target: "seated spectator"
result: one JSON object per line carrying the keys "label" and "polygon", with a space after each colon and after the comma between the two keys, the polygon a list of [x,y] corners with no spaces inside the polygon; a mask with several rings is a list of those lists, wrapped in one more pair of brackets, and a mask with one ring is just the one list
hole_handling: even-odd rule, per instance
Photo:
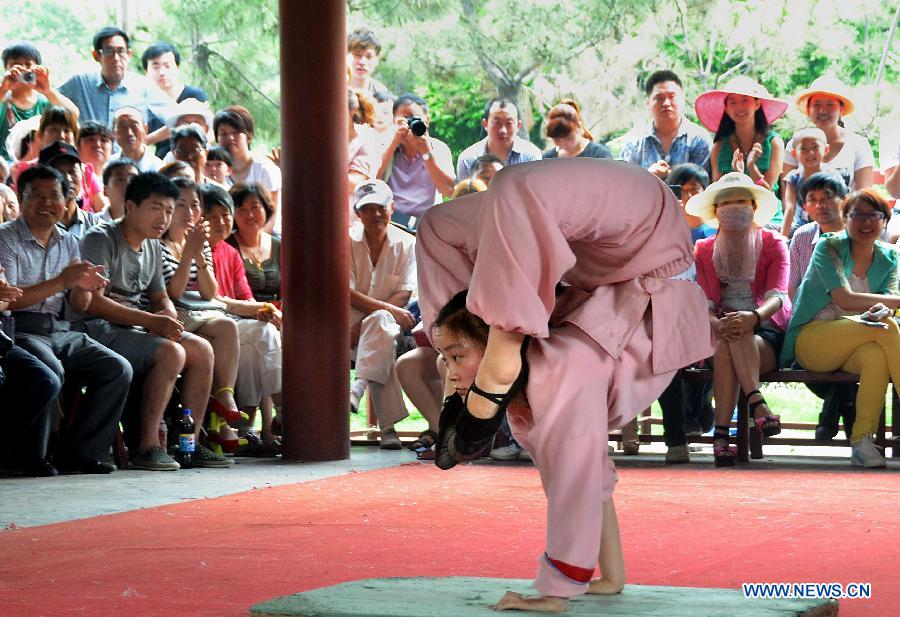
{"label": "seated spectator", "polygon": [[703,128],[691,122],[684,116],[685,98],[681,81],[677,74],[669,70],[659,70],[650,75],[645,84],[646,103],[652,118],[651,124],[635,126],[625,136],[620,158],[633,164],[643,167],[661,179],[666,180],[671,167],[684,163],[692,163],[704,168],[709,168],[711,141]]}
{"label": "seated spectator", "polygon": [[115,112],[113,124],[113,128],[120,151],[119,157],[130,159],[136,163],[140,172],[158,171],[162,166],[162,161],[151,150],[144,141],[148,128],[144,123],[143,116],[138,109],[131,107],[124,107]]}
{"label": "seated spectator", "polygon": [[[381,159],[378,175],[392,190],[395,202],[393,220],[411,229],[415,228],[416,222],[427,210],[453,193],[454,181],[452,155],[448,146],[428,133],[430,119],[428,106],[425,100],[415,95],[407,93],[400,96],[394,101],[393,114],[394,135]],[[414,127],[409,126],[413,120],[420,124]]]}
{"label": "seated spectator", "polygon": [[[110,281],[106,290],[94,292],[88,308],[88,318],[79,323],[79,327],[93,338],[125,357],[131,365],[135,375],[144,382],[140,402],[140,432],[137,446],[131,449],[131,465],[137,469],[154,470],[178,470],[179,464],[169,456],[160,441],[158,429],[178,376],[181,372],[180,401],[183,409],[190,409],[194,421],[197,464],[202,467],[228,467],[234,462],[211,451],[198,441],[210,396],[213,374],[213,351],[208,341],[184,331],[164,284],[160,238],[170,225],[175,201],[181,194],[171,181],[157,173],[150,172],[133,177],[126,190],[125,215],[120,219],[91,229],[81,242],[82,257],[104,268]],[[235,421],[234,416],[225,416],[226,421]]]}
{"label": "seated spectator", "polygon": [[716,229],[703,223],[702,219],[687,213],[685,209],[687,203],[693,196],[703,192],[709,184],[709,177],[705,169],[693,163],[684,163],[672,167],[666,182],[671,186],[680,186],[680,203],[684,217],[691,231],[692,242],[695,243],[699,240],[716,234]]}
{"label": "seated spectator", "polygon": [[541,160],[541,151],[528,141],[518,136],[518,132],[522,127],[517,108],[513,102],[505,98],[496,98],[487,102],[483,110],[482,127],[487,133],[487,137],[467,148],[460,154],[457,163],[457,181],[463,181],[472,175],[472,169],[476,160],[483,155],[491,154],[499,158],[504,165],[508,165]]}
{"label": "seated spectator", "polygon": [[[841,210],[841,203],[849,191],[843,178],[835,172],[819,172],[813,174],[799,185],[800,199],[804,201],[804,208],[813,221],[800,227],[794,234],[789,242],[790,271],[788,294],[793,303],[796,298],[796,292],[808,270],[809,263],[817,242],[822,234],[840,232],[845,228]],[[823,402],[816,429],[816,439],[823,441],[831,440],[838,432],[838,424],[842,415],[848,438],[855,418],[855,387],[848,384],[806,384]]]}
{"label": "seated spectator", "polygon": [[223,186],[230,182],[229,178],[231,172],[232,160],[227,150],[219,146],[208,147],[204,175],[209,179]]}
{"label": "seated spectator", "polygon": [[451,199],[455,199],[462,196],[487,190],[487,185],[483,182],[471,176],[470,178],[461,182],[457,183],[451,195]]}
{"label": "seated spectator", "polygon": [[265,228],[274,215],[274,206],[265,188],[260,184],[238,185],[233,186],[230,192],[235,208],[235,231],[227,240],[239,253],[243,261],[246,274],[253,296],[257,301],[272,303],[279,307],[281,302],[281,239],[266,232]]}
{"label": "seated spectator", "polygon": [[14,315],[16,344],[36,357],[52,371],[60,382],[86,389],[77,414],[63,436],[64,442],[55,463],[62,469],[104,474],[114,471],[116,466],[104,462],[112,444],[128,393],[132,375],[131,367],[125,359],[83,333],[72,331],[64,312],[67,301],[76,311],[84,311],[91,301],[91,293],[103,289],[109,281],[103,277],[103,268],[81,260],[77,239],[57,227],[64,209],[67,195],[73,192],[64,175],[49,167],[40,164],[21,173],[19,185],[23,211],[18,221],[0,225],[0,261],[10,284],[21,288],[22,294],[8,304]]}
{"label": "seated spectator", "polygon": [[[173,103],[158,87],[145,77],[133,73],[128,70],[132,54],[129,36],[117,26],[106,26],[94,34],[92,57],[99,65],[101,71],[77,74],[69,78],[60,88],[60,92],[69,98],[80,111],[80,121],[97,121],[112,127],[115,111],[123,107],[134,107],[139,109],[148,123],[155,119],[161,126],[172,112]],[[147,135],[146,143],[155,143],[168,137],[164,127]]]}
{"label": "seated spectator", "polygon": [[206,136],[199,126],[195,124],[190,124],[178,127],[172,130],[170,140],[175,160],[183,161],[189,164],[194,174],[194,181],[199,184],[211,181],[205,176],[206,160],[206,151],[207,145]]}
{"label": "seated spectator", "polygon": [[59,141],[51,144],[42,149],[38,160],[39,164],[50,166],[64,175],[68,179],[67,187],[68,193],[65,198],[65,207],[57,223],[58,227],[74,237],[76,243],[82,239],[88,230],[102,222],[100,215],[82,208],[76,188],[82,185],[84,167],[74,147],[66,142]]}
{"label": "seated spectator", "polygon": [[98,214],[103,221],[111,221],[121,218],[125,212],[125,193],[127,186],[131,179],[140,173],[136,163],[129,158],[118,158],[110,160],[103,172],[104,192],[109,205]]}
{"label": "seated spectator", "polygon": [[232,199],[226,191],[213,185],[204,185],[201,189],[203,196],[204,218],[209,225],[209,237],[218,289],[217,299],[225,304],[229,313],[238,317],[236,321],[240,338],[240,352],[235,389],[235,398],[239,407],[252,417],[258,405],[261,412],[262,425],[259,444],[252,441],[246,449],[239,450],[239,454],[257,456],[269,456],[279,453],[280,437],[273,432],[274,399],[280,396],[282,374],[281,330],[282,312],[271,303],[259,302],[253,296],[239,252],[225,240],[231,235],[234,223],[234,208]]}
{"label": "seated spectator", "polygon": [[[898,258],[894,248],[878,241],[891,212],[885,199],[869,188],[850,193],[840,205],[846,230],[824,236],[816,244],[806,278],[801,283],[780,358],[782,366],[789,366],[794,359],[806,370],[825,372],[842,370],[859,375],[859,386],[856,401],[856,415],[851,436],[851,464],[864,467],[885,467],[885,459],[873,442],[890,380],[900,389],[900,331],[891,313],[900,307],[897,272]],[[843,317],[861,314],[864,320],[883,323],[881,328]]]}
{"label": "seated spectator", "polygon": [[91,165],[97,174],[101,174],[112,153],[112,148],[114,137],[112,132],[106,124],[93,121],[86,121],[80,125],[76,147],[83,162]]}
{"label": "seated spectator", "polygon": [[12,128],[19,122],[39,115],[50,105],[65,106],[77,119],[78,111],[75,105],[50,84],[49,69],[43,66],[40,51],[28,42],[20,42],[7,46],[2,53],[2,61],[5,72],[0,87],[0,158],[13,161],[18,156],[6,150],[6,140]]}
{"label": "seated spectator", "polygon": [[18,199],[13,190],[8,185],[0,183],[0,223],[14,220],[19,217],[19,204]]}
{"label": "seated spectator", "polygon": [[[180,103],[188,99],[205,102],[209,99],[206,94],[201,88],[184,84],[180,71],[181,55],[175,46],[167,42],[157,42],[147,48],[140,59],[147,78],[154,82],[173,102]],[[170,149],[169,143],[163,139],[157,145],[156,154],[160,159],[164,158]],[[158,118],[151,118],[148,130],[156,132],[164,127]],[[211,122],[207,122],[207,131]],[[174,125],[169,125],[170,130]]]}
{"label": "seated spectator", "polygon": [[368,386],[381,431],[381,449],[399,449],[402,445],[393,425],[408,415],[395,368],[397,347],[403,332],[413,329],[417,319],[405,308],[416,286],[415,241],[410,234],[390,224],[393,197],[388,186],[380,180],[372,180],[358,186],[355,197],[355,207],[362,224],[350,229],[350,269],[351,344],[355,350],[356,378],[350,390],[350,407],[353,413]]}
{"label": "seated spectator", "polygon": [[[217,283],[214,276],[211,250],[208,241],[209,225],[203,220],[199,185],[185,178],[177,178],[172,181],[179,190],[171,223],[162,240],[163,276],[169,297],[178,302],[186,291],[197,292],[203,300],[213,300],[217,294]],[[214,356],[212,392],[209,409],[222,417],[239,417],[239,411],[234,397],[239,349],[237,325],[220,310],[197,310],[178,306],[177,310],[178,318],[186,330],[207,340],[211,345]],[[210,427],[206,436],[209,441],[219,445],[226,453],[233,453],[239,445],[237,434],[225,423],[217,428]]]}
{"label": "seated spectator", "polygon": [[177,160],[167,164],[160,168],[159,173],[164,176],[171,179],[178,177],[182,177],[194,181],[196,176],[194,170],[190,164],[184,161]]}
{"label": "seated spectator", "polygon": [[[7,454],[3,458],[22,471],[26,477],[50,477],[58,475],[58,471],[47,459],[47,439],[52,424],[53,404],[61,389],[61,382],[47,366],[31,354],[15,345],[4,329],[4,323],[12,320],[0,317],[0,394],[3,398],[7,412],[2,418],[7,431],[17,437],[0,448],[0,455]],[[0,312],[7,311],[9,302],[20,298],[23,291],[19,288],[8,284],[0,266]]]}
{"label": "seated spectator", "polygon": [[481,181],[487,187],[493,178],[504,166],[503,161],[498,157],[492,154],[486,154],[477,158],[472,167],[471,177]]}
{"label": "seated spectator", "polygon": [[[834,77],[822,76],[813,81],[809,88],[799,94],[795,101],[797,109],[811,120],[814,125],[825,133],[830,150],[823,159],[830,169],[837,170],[850,179],[849,186],[852,191],[873,186],[874,157],[871,146],[865,137],[847,130],[841,119],[853,113],[855,105],[849,95],[847,86]],[[786,149],[782,173],[785,174],[798,167],[799,161],[790,153],[794,146],[790,141]]]}
{"label": "seated spectator", "polygon": [[764,438],[775,435],[781,431],[780,417],[773,414],[759,390],[759,375],[777,367],[777,360],[790,312],[790,302],[786,294],[789,265],[786,245],[780,234],[761,227],[777,210],[777,199],[772,192],[754,183],[744,174],[731,172],[688,201],[687,211],[719,230],[715,236],[698,241],[695,245],[697,280],[709,300],[709,317],[716,339],[713,359],[715,411],[714,455],[716,466],[734,466],[737,449],[729,445],[729,427],[739,388],[745,393],[757,429]]}
{"label": "seated spectator", "polygon": [[229,178],[232,183],[259,184],[268,192],[272,203],[278,208],[282,179],[280,170],[274,163],[264,156],[255,156],[250,149],[254,135],[254,119],[246,108],[235,105],[224,108],[216,113],[213,122],[213,131],[219,144],[227,149],[232,158],[232,170]]}
{"label": "seated spectator", "polygon": [[805,209],[803,201],[800,196],[800,185],[811,176],[825,169],[824,159],[829,150],[826,137],[823,131],[817,128],[806,128],[795,132],[790,141],[793,146],[790,153],[800,162],[800,167],[791,171],[784,175],[784,220],[782,226],[782,235],[790,239],[798,228],[810,221],[809,215]]}
{"label": "seated spectator", "polygon": [[380,93],[390,94],[388,88],[372,76],[378,64],[382,47],[372,31],[366,28],[358,28],[348,35],[347,46],[347,63],[350,74],[349,87],[365,93],[370,96]]}
{"label": "seated spectator", "polygon": [[555,106],[548,112],[546,129],[547,137],[555,143],[554,147],[543,152],[542,159],[556,158],[579,157],[604,158],[611,159],[612,155],[606,146],[593,141],[593,136],[584,124],[577,101],[566,99]]}

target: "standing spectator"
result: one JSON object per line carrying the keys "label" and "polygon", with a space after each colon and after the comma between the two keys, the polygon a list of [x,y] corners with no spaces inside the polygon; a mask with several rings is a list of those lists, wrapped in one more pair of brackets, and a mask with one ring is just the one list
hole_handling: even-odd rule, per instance
{"label": "standing spectator", "polygon": [[651,124],[633,127],[626,136],[620,158],[644,168],[664,181],[667,177],[671,167],[683,163],[692,163],[708,169],[710,156],[711,142],[703,128],[684,118],[685,97],[681,81],[677,74],[668,70],[660,70],[651,74],[645,84],[646,103],[652,117]]}
{"label": "standing spectator", "polygon": [[103,460],[109,451],[125,404],[132,375],[131,367],[125,359],[83,333],[72,331],[64,312],[67,301],[77,311],[83,311],[91,301],[91,293],[103,289],[109,281],[103,277],[103,267],[82,261],[76,238],[56,227],[71,189],[63,175],[49,167],[38,165],[22,173],[19,184],[24,214],[17,221],[0,226],[0,260],[10,283],[22,289],[22,295],[9,304],[15,318],[16,343],[49,367],[61,382],[87,388],[73,423],[66,431],[64,447],[57,459],[59,468],[102,474],[111,473],[116,468]]}
{"label": "standing spectator", "polygon": [[374,107],[374,120],[371,126],[358,126],[359,131],[366,139],[368,145],[377,160],[387,150],[394,135],[394,116],[393,112],[395,98],[391,93],[379,91],[372,96]]}
{"label": "standing spectator", "polygon": [[[163,264],[159,239],[169,226],[179,190],[164,176],[151,172],[135,176],[126,189],[126,213],[122,219],[100,225],[90,230],[81,243],[82,256],[90,262],[103,267],[110,281],[106,291],[94,292],[88,308],[88,317],[79,327],[93,338],[125,357],[131,363],[135,376],[143,380],[138,443],[131,451],[131,465],[139,469],[164,471],[179,469],[179,464],[167,454],[159,439],[158,429],[179,373],[183,373],[180,392],[181,407],[191,410],[194,421],[197,463],[203,467],[229,467],[233,462],[201,445],[199,439],[211,390],[213,371],[213,351],[208,342],[185,331],[167,294],[163,278]],[[238,417],[225,415],[226,421],[235,421]]]}
{"label": "standing spectator", "polygon": [[[80,112],[80,121],[94,120],[112,126],[115,110],[128,106],[138,108],[147,120],[157,120],[161,126],[172,111],[173,103],[158,87],[145,77],[130,72],[128,68],[132,53],[129,36],[122,30],[113,26],[107,26],[98,31],[93,38],[92,58],[100,65],[100,73],[91,72],[74,75],[60,87],[60,91],[74,103]],[[155,143],[168,137],[164,127],[147,136],[147,143]]]}
{"label": "standing spectator", "polygon": [[137,176],[140,172],[135,162],[127,158],[117,158],[110,161],[104,170],[103,176],[104,186],[104,194],[108,201],[108,206],[99,213],[100,218],[107,222],[121,218],[125,213],[125,193],[128,184],[133,177]]}
{"label": "standing spectator", "polygon": [[[43,363],[31,354],[15,345],[3,329],[13,320],[0,316],[0,394],[3,398],[7,412],[2,419],[7,432],[17,437],[7,448],[15,464],[28,477],[50,477],[58,475],[58,471],[47,459],[47,441],[52,421],[53,403],[61,389],[61,383],[54,373]],[[6,312],[10,302],[22,297],[22,289],[8,284],[0,266],[0,312]]]}
{"label": "standing spectator", "polygon": [[51,144],[41,150],[41,154],[38,160],[39,164],[50,166],[64,175],[68,181],[67,188],[69,192],[65,197],[65,206],[57,224],[63,230],[67,232],[75,238],[77,242],[81,240],[89,229],[101,223],[100,215],[92,211],[83,209],[80,205],[77,187],[82,185],[84,167],[74,147],[66,142],[59,141]]}
{"label": "standing spectator", "polygon": [[[187,99],[193,99],[202,102],[208,101],[207,95],[201,88],[184,84],[180,71],[181,55],[175,46],[167,42],[157,42],[146,49],[141,58],[142,65],[146,75],[152,81],[175,103],[181,103]],[[156,154],[161,160],[170,150],[170,144],[164,140],[157,143]],[[151,117],[149,124],[149,131],[154,132],[163,128],[163,124],[155,117]]]}
{"label": "standing spectator", "polygon": [[452,155],[448,146],[443,142],[429,135],[428,128],[430,122],[429,109],[425,100],[415,95],[407,93],[396,98],[393,109],[394,135],[382,157],[378,176],[383,179],[392,190],[394,198],[394,221],[413,229],[417,220],[431,207],[453,192],[454,182]]}
{"label": "standing spectator", "polygon": [[[800,184],[800,197],[812,221],[800,227],[794,234],[789,243],[790,271],[788,293],[793,303],[803,278],[808,274],[808,267],[817,242],[824,233],[836,233],[845,229],[840,204],[849,191],[843,178],[834,172],[817,172]],[[824,400],[815,432],[816,439],[822,441],[830,440],[838,433],[840,417],[844,418],[845,431],[849,437],[855,417],[855,384],[807,384],[808,388]]]}
{"label": "standing spectator", "polygon": [[[866,138],[844,128],[842,118],[850,115],[854,110],[854,104],[848,93],[846,85],[836,78],[829,76],[822,76],[813,81],[809,88],[801,92],[796,99],[796,107],[811,120],[816,127],[824,131],[828,141],[829,151],[824,160],[831,169],[846,170],[846,174],[850,179],[849,188],[853,190],[870,187],[873,183],[874,157],[871,146]],[[789,153],[794,145],[790,141],[787,145],[788,153],[784,160],[783,170],[784,174],[798,167],[798,160]]]}
{"label": "standing spectator", "polygon": [[482,125],[488,136],[467,148],[459,155],[457,163],[457,181],[465,180],[472,175],[472,168],[479,157],[488,154],[495,155],[506,165],[542,160],[540,149],[517,135],[522,126],[516,106],[507,98],[496,98],[487,102],[483,110]]}
{"label": "standing spectator", "polygon": [[371,96],[380,93],[391,94],[386,86],[372,77],[379,63],[382,47],[372,31],[366,28],[358,28],[348,35],[347,48],[347,63],[350,74],[349,87],[363,92]]}
{"label": "standing spectator", "polygon": [[885,187],[891,196],[895,198],[900,198],[900,126],[896,126],[893,135],[886,135],[883,131],[880,152],[880,157],[881,170],[885,180]]}
{"label": "standing spectator", "polygon": [[241,106],[233,105],[216,112],[213,122],[213,131],[219,144],[227,149],[232,158],[232,169],[229,180],[235,184],[259,184],[268,192],[276,213],[268,226],[269,231],[276,229],[280,234],[280,194],[282,183],[281,171],[274,163],[264,156],[254,156],[250,149],[254,135],[254,120],[249,111]]}
{"label": "standing spectator", "polygon": [[1,56],[5,72],[0,87],[0,158],[11,160],[17,158],[16,153],[8,152],[6,148],[6,140],[13,126],[19,122],[39,115],[50,105],[65,106],[77,119],[78,111],[75,105],[50,84],[49,69],[43,66],[40,51],[34,46],[26,41],[10,45],[4,49]]}
{"label": "standing spectator", "polygon": [[91,165],[96,173],[100,175],[112,154],[112,149],[114,137],[112,132],[106,124],[93,121],[87,121],[80,124],[76,145],[80,157],[84,163]]}
{"label": "standing spectator", "polygon": [[412,329],[417,320],[405,307],[416,287],[415,240],[410,234],[390,224],[393,197],[389,188],[382,180],[372,180],[358,186],[355,196],[355,207],[362,224],[350,229],[350,269],[351,344],[356,351],[356,378],[350,390],[350,409],[355,412],[365,389],[369,387],[381,431],[381,449],[400,449],[401,443],[393,425],[408,416],[396,370],[396,351],[403,331]]}
{"label": "standing spectator", "polygon": [[584,124],[577,101],[565,99],[555,106],[547,113],[546,135],[555,143],[554,147],[543,152],[542,159],[575,157],[612,158],[611,152],[606,146],[593,141],[593,136]]}
{"label": "standing spectator", "polygon": [[347,185],[348,205],[350,211],[348,221],[351,225],[358,220],[353,207],[353,197],[356,186],[364,182],[375,178],[378,166],[371,143],[358,128],[366,127],[371,128],[375,120],[374,105],[369,97],[359,90],[348,89],[348,166]]}
{"label": "standing spectator", "polygon": [[[804,369],[821,372],[842,370],[859,375],[859,385],[856,400],[856,415],[851,435],[851,465],[867,467],[885,467],[885,458],[873,442],[890,381],[894,381],[894,389],[900,391],[900,329],[891,314],[900,307],[897,250],[879,240],[891,212],[886,200],[872,189],[863,189],[847,195],[841,206],[845,227],[844,231],[821,238],[814,250],[808,273],[798,290],[794,313],[789,324],[780,361],[785,367],[795,359]],[[881,328],[842,317],[861,314],[864,320],[884,323]]]}
{"label": "standing spectator", "polygon": [[764,438],[775,435],[781,431],[780,417],[773,414],[759,390],[759,375],[777,367],[777,360],[790,314],[790,302],[787,296],[787,282],[789,270],[787,247],[779,233],[760,227],[773,216],[778,206],[776,197],[771,191],[754,183],[744,174],[732,171],[688,202],[687,211],[720,230],[715,236],[698,241],[695,245],[697,280],[709,302],[709,320],[716,338],[713,360],[713,387],[715,402],[714,458],[716,467],[735,465],[737,448],[729,445],[730,423],[739,387],[746,395],[756,428]]}
{"label": "standing spectator", "polygon": [[789,239],[797,229],[809,222],[810,218],[801,195],[801,184],[813,175],[824,170],[824,159],[828,152],[827,138],[822,130],[817,128],[806,128],[795,132],[790,141],[794,145],[791,151],[792,156],[800,162],[800,167],[791,171],[784,175],[784,220],[782,226],[782,234]]}
{"label": "standing spectator", "polygon": [[119,157],[130,159],[136,163],[140,172],[154,172],[159,170],[163,163],[151,150],[144,141],[147,133],[147,126],[144,122],[143,116],[139,110],[133,107],[122,107],[114,113],[113,129],[120,151]]}

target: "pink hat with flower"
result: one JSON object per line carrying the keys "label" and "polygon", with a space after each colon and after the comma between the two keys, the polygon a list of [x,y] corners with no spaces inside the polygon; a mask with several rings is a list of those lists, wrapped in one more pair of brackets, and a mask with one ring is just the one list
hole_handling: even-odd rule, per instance
{"label": "pink hat with flower", "polygon": [[707,92],[698,97],[695,102],[695,108],[698,118],[703,126],[715,133],[718,129],[725,110],[725,99],[730,94],[735,94],[753,97],[759,100],[767,121],[770,125],[785,113],[788,107],[788,103],[774,97],[760,84],[747,76],[739,76],[732,79],[721,88]]}

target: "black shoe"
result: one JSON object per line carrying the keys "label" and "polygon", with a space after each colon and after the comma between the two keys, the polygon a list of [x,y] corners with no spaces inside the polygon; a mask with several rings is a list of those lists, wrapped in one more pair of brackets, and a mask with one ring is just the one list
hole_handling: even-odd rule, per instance
{"label": "black shoe", "polygon": [[20,466],[25,477],[52,477],[58,475],[58,471],[51,463],[44,459],[36,459]]}
{"label": "black shoe", "polygon": [[103,461],[82,457],[75,457],[71,458],[65,458],[58,461],[59,468],[65,472],[79,472],[87,474],[109,474],[118,469],[115,465]]}
{"label": "black shoe", "polygon": [[820,425],[815,428],[815,440],[820,441],[830,441],[836,436],[838,431],[837,428],[822,426]]}

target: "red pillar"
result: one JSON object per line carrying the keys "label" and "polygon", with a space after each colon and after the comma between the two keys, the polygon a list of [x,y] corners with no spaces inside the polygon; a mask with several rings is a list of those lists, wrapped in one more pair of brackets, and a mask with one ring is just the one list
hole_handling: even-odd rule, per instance
{"label": "red pillar", "polygon": [[346,179],[347,159],[347,125],[345,0],[319,0],[315,2],[280,0],[280,15],[283,205],[282,281],[285,312],[283,335],[283,397],[284,459],[292,461],[323,461],[349,458],[349,282]]}

